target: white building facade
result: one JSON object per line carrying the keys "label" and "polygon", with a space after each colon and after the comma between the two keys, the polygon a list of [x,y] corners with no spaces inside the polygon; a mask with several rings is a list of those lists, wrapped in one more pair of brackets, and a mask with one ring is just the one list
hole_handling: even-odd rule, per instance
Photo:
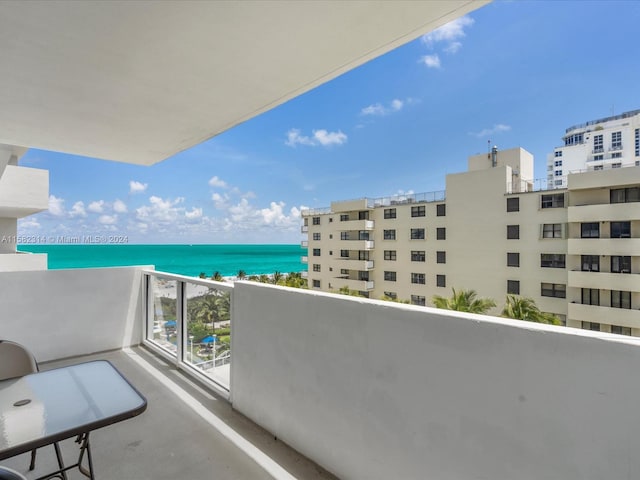
{"label": "white building facade", "polygon": [[617,115],[590,121],[567,128],[563,139],[564,145],[555,148],[553,152],[547,156],[547,182],[549,188],[567,188],[567,175],[574,172],[596,170],[634,165],[638,165],[640,161],[640,110],[634,110]]}

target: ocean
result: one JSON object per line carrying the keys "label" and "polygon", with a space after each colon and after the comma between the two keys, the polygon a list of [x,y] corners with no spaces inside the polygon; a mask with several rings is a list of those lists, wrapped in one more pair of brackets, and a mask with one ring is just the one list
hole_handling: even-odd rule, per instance
{"label": "ocean", "polygon": [[243,269],[247,274],[268,274],[276,271],[286,273],[306,270],[306,265],[301,262],[301,256],[307,255],[307,250],[298,245],[267,244],[263,245],[235,245],[231,244],[211,245],[155,245],[19,245],[17,250],[38,253],[48,253],[48,269],[86,268],[137,265],[154,265],[156,270],[190,276],[198,276],[202,271],[209,278],[217,271],[224,276],[233,276]]}

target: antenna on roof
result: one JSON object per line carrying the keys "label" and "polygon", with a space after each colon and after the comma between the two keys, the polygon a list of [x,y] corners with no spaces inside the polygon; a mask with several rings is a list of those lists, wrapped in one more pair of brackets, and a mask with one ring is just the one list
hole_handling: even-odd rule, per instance
{"label": "antenna on roof", "polygon": [[487,142],[487,158],[490,159],[491,159],[491,142],[490,138]]}

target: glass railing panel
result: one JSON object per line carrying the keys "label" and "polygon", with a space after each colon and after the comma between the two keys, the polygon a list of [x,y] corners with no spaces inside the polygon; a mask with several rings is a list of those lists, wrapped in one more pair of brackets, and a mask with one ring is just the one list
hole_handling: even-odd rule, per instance
{"label": "glass railing panel", "polygon": [[177,281],[154,276],[149,276],[149,296],[151,320],[147,337],[148,339],[153,341],[159,346],[175,355],[177,351],[177,331],[178,327],[177,304]]}
{"label": "glass railing panel", "polygon": [[230,366],[230,333],[231,329],[230,302],[230,291],[226,289],[221,289],[206,285],[185,282],[185,308],[186,312],[185,323],[185,343],[183,351],[183,361],[202,371],[206,375],[223,386],[229,386]]}

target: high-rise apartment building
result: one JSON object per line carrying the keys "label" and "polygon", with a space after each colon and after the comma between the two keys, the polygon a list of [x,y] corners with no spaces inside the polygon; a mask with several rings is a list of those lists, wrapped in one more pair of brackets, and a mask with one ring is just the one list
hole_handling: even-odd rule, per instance
{"label": "high-rise apartment building", "polygon": [[556,147],[552,153],[547,156],[547,183],[549,188],[563,188],[567,186],[567,174],[574,172],[596,170],[600,170],[640,164],[640,110],[634,110],[617,115],[586,122],[566,129],[563,146]]}
{"label": "high-rise apartment building", "polygon": [[609,165],[601,170],[569,174],[567,187],[562,189],[534,190],[533,179],[533,155],[520,148],[498,151],[495,147],[491,153],[469,157],[468,172],[446,175],[446,192],[333,202],[329,208],[304,211],[302,232],[307,233],[309,288],[335,292],[345,287],[369,298],[392,298],[429,306],[433,295],[451,296],[451,288],[476,290],[480,296],[493,298],[498,303],[492,314],[499,314],[508,293],[533,298],[542,311],[556,314],[569,326],[640,336],[640,203],[640,167],[614,168]]}

